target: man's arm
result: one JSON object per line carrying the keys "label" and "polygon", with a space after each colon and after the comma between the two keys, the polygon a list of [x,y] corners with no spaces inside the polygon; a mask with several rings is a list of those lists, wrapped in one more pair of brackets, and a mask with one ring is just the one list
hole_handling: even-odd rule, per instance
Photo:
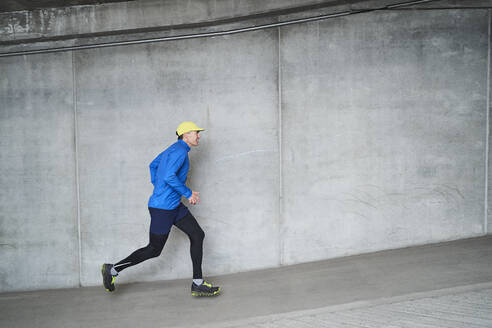
{"label": "man's arm", "polygon": [[174,156],[169,158],[165,166],[162,162],[158,170],[164,174],[164,181],[169,185],[177,192],[181,195],[187,198],[192,197],[192,191],[184,184],[179,180],[176,174],[183,164],[186,157],[186,153],[179,153]]}
{"label": "man's arm", "polygon": [[159,166],[161,159],[161,157],[162,153],[161,153],[150,163],[149,167],[150,171],[151,183],[154,184],[155,184],[155,179],[157,170]]}

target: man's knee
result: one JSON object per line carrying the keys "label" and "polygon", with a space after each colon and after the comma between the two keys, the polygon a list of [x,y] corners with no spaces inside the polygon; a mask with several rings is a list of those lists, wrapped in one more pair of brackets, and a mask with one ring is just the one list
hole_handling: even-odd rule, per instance
{"label": "man's knee", "polygon": [[204,240],[205,236],[205,235],[204,231],[200,228],[198,228],[190,235],[190,239],[195,242],[201,242]]}
{"label": "man's knee", "polygon": [[150,239],[149,243],[147,247],[148,251],[150,257],[156,257],[160,255],[163,249],[168,237],[168,235],[158,235],[150,233]]}
{"label": "man's knee", "polygon": [[149,245],[148,248],[150,257],[157,257],[161,254],[163,247],[157,247],[153,245]]}

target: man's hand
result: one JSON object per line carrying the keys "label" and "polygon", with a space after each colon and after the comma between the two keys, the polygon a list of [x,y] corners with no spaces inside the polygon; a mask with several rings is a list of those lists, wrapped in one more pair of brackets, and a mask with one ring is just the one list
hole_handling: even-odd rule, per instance
{"label": "man's hand", "polygon": [[199,192],[193,191],[192,192],[192,196],[189,198],[188,199],[190,203],[190,204],[195,205],[200,202],[200,199],[198,195],[199,195]]}

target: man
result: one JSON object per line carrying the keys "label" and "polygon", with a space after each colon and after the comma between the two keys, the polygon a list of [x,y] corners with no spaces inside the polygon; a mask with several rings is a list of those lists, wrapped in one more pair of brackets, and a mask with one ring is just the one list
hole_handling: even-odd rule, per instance
{"label": "man", "polygon": [[115,290],[114,282],[120,271],[151,258],[159,256],[169,235],[170,229],[174,225],[187,234],[190,240],[190,250],[193,267],[193,281],[191,287],[191,296],[216,296],[220,291],[220,287],[215,287],[203,280],[201,268],[202,260],[204,232],[186,206],[181,203],[182,196],[186,197],[191,205],[195,205],[200,201],[198,192],[190,190],[185,184],[189,167],[188,153],[192,147],[198,146],[200,137],[199,132],[204,130],[192,122],[183,122],[178,127],[176,132],[178,140],[155,158],[150,165],[150,171],[151,181],[154,186],[154,190],[149,200],[148,204],[151,220],[149,238],[149,244],[145,247],[138,249],[126,258],[115,264],[103,264],[102,268],[103,284],[106,290],[110,292]]}

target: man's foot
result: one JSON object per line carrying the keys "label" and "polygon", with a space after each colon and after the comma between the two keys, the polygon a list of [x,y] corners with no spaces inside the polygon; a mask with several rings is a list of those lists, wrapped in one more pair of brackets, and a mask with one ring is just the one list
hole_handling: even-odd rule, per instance
{"label": "man's foot", "polygon": [[103,264],[101,268],[101,271],[103,279],[103,284],[107,292],[113,292],[115,289],[114,280],[115,282],[116,276],[111,275],[111,272],[112,264]]}
{"label": "man's foot", "polygon": [[204,281],[201,285],[198,285],[193,282],[191,288],[191,295],[194,296],[214,296],[220,293],[220,287],[214,287],[210,284]]}

